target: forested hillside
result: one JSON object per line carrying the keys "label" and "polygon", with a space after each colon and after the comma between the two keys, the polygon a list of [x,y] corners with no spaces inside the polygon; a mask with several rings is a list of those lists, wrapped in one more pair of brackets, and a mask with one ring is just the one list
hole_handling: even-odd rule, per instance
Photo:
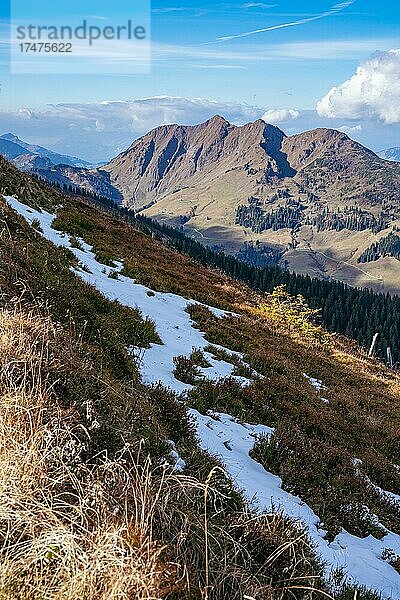
{"label": "forested hillside", "polygon": [[[369,347],[375,333],[380,334],[376,349],[378,357],[385,358],[388,346],[390,347],[395,361],[400,360],[400,297],[395,295],[376,293],[370,290],[353,288],[339,281],[329,281],[296,274],[277,266],[269,266],[259,267],[248,264],[237,258],[205,246],[187,236],[183,232],[140,215],[133,216],[131,212],[117,205],[108,199],[94,194],[86,193],[86,197],[95,201],[98,205],[138,227],[144,227],[152,235],[156,235],[168,245],[178,251],[188,255],[203,265],[213,267],[245,283],[258,292],[271,292],[277,285],[285,285],[290,294],[302,294],[312,308],[319,309],[321,322],[328,331],[348,336],[365,348]],[[396,250],[399,236],[392,234],[364,253],[359,262],[363,262],[389,254],[397,258]],[[270,255],[270,262],[276,262],[273,251]],[[77,192],[75,188],[67,187],[69,193]]]}
{"label": "forested hillside", "polygon": [[400,237],[397,233],[393,232],[386,237],[375,243],[363,252],[359,259],[360,264],[378,260],[380,258],[388,256],[400,260]]}
{"label": "forested hillside", "polygon": [[379,357],[385,357],[387,347],[391,347],[396,362],[400,357],[400,297],[387,294],[378,294],[368,290],[352,288],[340,282],[325,281],[307,276],[298,275],[277,267],[268,266],[261,268],[245,264],[236,258],[205,247],[171,228],[140,217],[140,221],[146,223],[168,239],[171,246],[181,252],[186,253],[202,264],[215,267],[227,274],[244,282],[254,289],[261,292],[272,291],[277,285],[285,285],[290,294],[302,294],[312,308],[320,309],[320,320],[328,331],[343,334],[355,340],[364,347],[368,347],[375,333],[380,333],[377,349]]}

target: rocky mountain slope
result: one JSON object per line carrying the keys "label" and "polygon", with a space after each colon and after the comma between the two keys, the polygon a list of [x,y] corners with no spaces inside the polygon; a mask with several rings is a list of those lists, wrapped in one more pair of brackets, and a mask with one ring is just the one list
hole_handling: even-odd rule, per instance
{"label": "rocky mountain slope", "polygon": [[369,246],[400,225],[400,166],[382,159],[341,132],[327,129],[319,129],[288,137],[281,130],[260,120],[240,127],[232,125],[219,115],[198,126],[160,126],[133,143],[129,149],[121,154],[104,167],[111,177],[111,182],[122,194],[124,204],[168,224],[180,226],[204,244],[220,246],[229,252],[253,259],[274,260],[296,271],[384,291],[400,291],[400,262],[391,257],[384,257],[367,265],[360,265],[358,259]]}
{"label": "rocky mountain slope", "polygon": [[[123,198],[121,193],[111,182],[110,174],[106,171],[101,169],[88,169],[59,164],[59,165],[42,165],[35,161],[33,168],[26,169],[30,172],[42,179],[51,183],[56,184],[62,189],[69,189],[84,190],[107,198],[118,204],[122,203]],[[19,168],[18,158],[14,164]]]}

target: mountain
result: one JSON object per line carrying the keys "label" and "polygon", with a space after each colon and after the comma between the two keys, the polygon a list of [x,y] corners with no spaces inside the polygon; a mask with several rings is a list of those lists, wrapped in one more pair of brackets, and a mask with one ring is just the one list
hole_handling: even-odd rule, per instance
{"label": "mountain", "polygon": [[382,151],[378,153],[378,156],[384,159],[397,162],[400,162],[400,147],[394,147]]}
{"label": "mountain", "polygon": [[47,158],[54,164],[63,164],[78,167],[88,167],[92,166],[88,162],[78,158],[56,153],[41,146],[27,143],[22,140],[12,133],[7,133],[0,136],[0,153],[4,155],[7,158],[12,158],[3,153],[3,148],[7,151],[7,146],[4,142],[9,142],[26,151],[22,153],[32,155],[36,155],[42,158]]}
{"label": "mountain", "polygon": [[[205,248],[178,232],[92,199],[65,193],[20,171],[0,157],[0,201],[3,229],[0,238],[0,434],[2,486],[2,570],[0,596],[41,597],[98,600],[118,598],[196,600],[207,595],[214,600],[253,598],[301,600],[327,596],[335,600],[391,600],[400,597],[400,455],[400,382],[398,373],[372,357],[347,337],[327,334],[303,299],[290,294],[279,284],[304,285],[305,296],[328,299],[346,326],[366,332],[369,339],[378,322],[392,335],[400,332],[400,299],[292,275],[270,268],[259,270]],[[267,285],[270,293],[260,295],[261,284]],[[275,168],[286,168],[278,155]]]}
{"label": "mountain", "polygon": [[400,263],[395,257],[385,257],[361,266],[358,260],[371,245],[400,225],[400,166],[382,159],[341,132],[327,129],[318,129],[288,137],[280,129],[261,120],[238,127],[217,116],[198,126],[173,125],[158,127],[136,141],[125,151],[103,167],[111,175],[111,183],[123,194],[123,204],[167,224],[180,227],[204,244],[219,247],[248,259],[271,260],[298,272],[384,291],[400,292]]}
{"label": "mountain", "polygon": [[45,180],[57,184],[63,188],[78,188],[104,196],[118,203],[122,202],[122,195],[111,183],[109,173],[99,169],[89,169],[89,163],[78,158],[58,154],[39,146],[26,143],[11,133],[0,136],[0,154],[11,161],[21,171],[32,173]]}
{"label": "mountain", "polygon": [[[65,189],[79,189],[93,194],[97,194],[107,198],[120,205],[123,199],[122,195],[111,182],[110,174],[104,170],[100,169],[87,169],[65,165],[39,164],[39,161],[35,159],[34,163],[30,163],[33,168],[23,169],[34,173],[41,178],[51,183],[54,183]],[[18,168],[22,157],[20,157],[13,162]],[[47,159],[39,159],[44,162]]]}
{"label": "mountain", "polygon": [[11,161],[21,155],[27,154],[26,149],[20,145],[11,141],[6,139],[0,138],[0,154],[6,158]]}

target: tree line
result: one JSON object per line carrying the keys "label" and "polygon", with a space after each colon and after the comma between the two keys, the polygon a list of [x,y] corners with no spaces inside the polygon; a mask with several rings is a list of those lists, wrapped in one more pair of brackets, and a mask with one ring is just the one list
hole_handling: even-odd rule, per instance
{"label": "tree line", "polygon": [[375,333],[380,333],[376,353],[382,358],[386,357],[386,347],[391,347],[395,362],[400,362],[400,297],[381,293],[376,293],[371,290],[351,287],[339,281],[322,280],[305,275],[301,275],[270,265],[261,267],[247,264],[232,256],[203,245],[189,237],[179,230],[158,222],[142,215],[138,215],[106,198],[87,192],[83,195],[80,189],[66,190],[61,186],[57,186],[65,192],[84,197],[113,215],[122,219],[136,228],[162,242],[178,252],[186,254],[204,266],[214,268],[244,283],[259,293],[272,292],[277,286],[285,285],[288,292],[292,295],[302,294],[312,309],[320,309],[320,321],[328,331],[346,335],[367,349]]}
{"label": "tree line", "polygon": [[244,205],[240,205],[236,210],[236,224],[252,229],[253,232],[258,233],[271,229],[275,231],[285,228],[293,229],[300,224],[303,219],[302,212],[304,208],[299,202],[292,200],[268,213],[263,210],[259,199],[250,196],[248,202],[248,206]]}
{"label": "tree line", "polygon": [[370,230],[375,234],[381,231],[387,227],[387,218],[381,213],[378,218],[370,212],[364,211],[357,207],[346,207],[342,211],[339,207],[336,211],[332,211],[328,208],[325,208],[316,215],[308,218],[305,223],[316,227],[318,232],[328,230],[342,231],[344,229],[352,231],[359,231]]}
{"label": "tree line", "polygon": [[375,261],[382,257],[393,257],[400,261],[400,236],[392,232],[385,237],[374,243],[362,253],[358,260],[359,263],[366,263]]}
{"label": "tree line", "polygon": [[186,236],[182,232],[142,216],[136,218],[150,230],[159,232],[161,239],[174,249],[191,257],[204,266],[212,267],[248,285],[253,289],[261,293],[272,292],[277,286],[284,285],[291,295],[302,294],[312,309],[320,309],[320,321],[328,331],[343,334],[354,340],[367,349],[375,333],[380,332],[377,347],[377,354],[382,358],[386,357],[386,347],[391,347],[395,362],[400,361],[400,297],[381,293],[376,293],[371,290],[351,287],[339,281],[322,280],[284,270],[277,266],[269,266],[259,267],[242,262],[236,257],[215,251]]}
{"label": "tree line", "polygon": [[318,232],[327,230],[338,231],[345,229],[352,231],[359,231],[370,230],[374,233],[378,233],[388,226],[388,219],[382,212],[378,216],[354,206],[339,208],[333,211],[326,207],[316,214],[307,216],[304,215],[305,206],[298,200],[287,200],[286,204],[266,213],[259,198],[249,197],[247,205],[240,205],[236,211],[236,224],[249,228],[257,234],[270,229],[274,231],[286,228],[293,229],[301,225],[310,225],[316,227]]}

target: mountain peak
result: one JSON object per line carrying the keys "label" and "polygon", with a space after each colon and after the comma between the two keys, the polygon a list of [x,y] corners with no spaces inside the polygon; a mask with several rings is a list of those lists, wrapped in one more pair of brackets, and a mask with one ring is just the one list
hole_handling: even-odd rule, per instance
{"label": "mountain peak", "polygon": [[218,114],[216,114],[205,122],[204,124],[216,124],[227,125],[229,126],[230,124],[224,117]]}
{"label": "mountain peak", "polygon": [[9,132],[0,136],[3,139],[17,143],[21,141],[19,137]]}

